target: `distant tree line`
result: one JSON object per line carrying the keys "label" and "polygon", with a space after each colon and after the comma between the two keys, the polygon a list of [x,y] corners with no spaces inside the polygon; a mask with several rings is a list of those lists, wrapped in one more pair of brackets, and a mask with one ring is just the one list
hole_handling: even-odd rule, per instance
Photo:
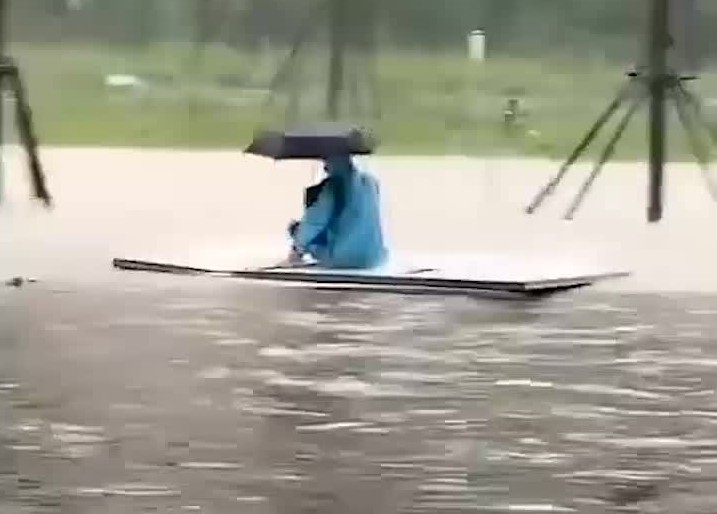
{"label": "distant tree line", "polygon": [[[556,51],[595,52],[619,58],[634,54],[643,37],[649,0],[343,0],[364,3],[376,1],[380,12],[380,31],[383,43],[400,47],[442,50],[464,46],[466,33],[478,27],[487,31],[490,52],[528,55]],[[266,41],[284,43],[292,39],[301,22],[321,0],[7,0],[11,7],[12,39],[16,41],[61,40],[86,40],[120,44],[145,44],[157,41],[221,42],[236,47],[252,47]],[[717,54],[717,4],[714,0],[698,0],[701,13],[699,23],[700,47],[708,54]],[[316,32],[321,33],[322,17],[313,16]]]}

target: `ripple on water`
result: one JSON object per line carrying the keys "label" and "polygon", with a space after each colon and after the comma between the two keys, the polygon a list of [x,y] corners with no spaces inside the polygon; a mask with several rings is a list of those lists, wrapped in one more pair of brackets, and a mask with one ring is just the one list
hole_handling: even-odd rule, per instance
{"label": "ripple on water", "polygon": [[547,389],[595,395],[612,396],[645,400],[660,401],[669,401],[672,397],[668,395],[654,392],[637,390],[628,388],[622,388],[599,384],[577,384],[563,385],[552,382],[527,379],[502,379],[495,381],[495,386],[509,387]]}
{"label": "ripple on water", "polygon": [[366,344],[358,344],[352,342],[350,343],[318,344],[300,348],[290,348],[286,346],[269,346],[259,350],[259,355],[267,358],[293,360],[299,362],[312,362],[318,359],[329,359],[335,357],[379,357],[383,358],[394,357],[398,359],[429,362],[463,362],[448,352],[440,353],[408,348],[388,348],[383,346]]}
{"label": "ripple on water", "polygon": [[239,463],[227,462],[211,462],[189,461],[181,462],[177,464],[178,467],[183,469],[200,470],[223,471],[231,471],[243,469],[243,465]]}
{"label": "ripple on water", "polygon": [[608,314],[632,314],[636,311],[632,308],[619,306],[607,303],[597,302],[576,307],[577,311]]}
{"label": "ripple on water", "polygon": [[350,323],[336,321],[330,324],[330,328],[334,331],[340,334],[364,334],[368,336],[374,336],[399,332],[403,332],[415,327],[401,323],[388,323],[382,324],[376,323],[372,324]]}
{"label": "ripple on water", "polygon": [[267,501],[267,497],[257,496],[238,496],[237,498],[236,496],[236,501],[240,503],[245,503],[252,504],[261,503]]}
{"label": "ripple on water", "polygon": [[257,341],[250,339],[246,338],[224,337],[225,338],[220,338],[213,341],[213,345],[214,344],[221,347],[232,347],[249,346],[258,344]]}
{"label": "ripple on water", "polygon": [[[123,446],[128,459],[144,460],[135,443],[148,446],[151,463],[129,461],[107,486],[104,478],[84,484],[102,486],[76,490],[87,495],[148,497],[147,504],[162,502],[150,498],[177,497],[181,489],[173,483],[160,484],[169,474],[178,476],[198,494],[204,483],[221,490],[222,500],[240,510],[264,509],[264,493],[271,499],[277,490],[299,505],[314,488],[332,488],[338,502],[350,501],[355,492],[336,490],[331,478],[345,468],[350,477],[391,479],[376,495],[393,494],[396,479],[411,494],[419,493],[413,512],[574,512],[561,504],[603,512],[601,503],[570,497],[578,486],[580,495],[603,499],[606,485],[614,481],[651,485],[668,477],[689,487],[708,489],[717,469],[717,440],[711,439],[717,413],[711,409],[712,383],[709,373],[717,364],[710,338],[697,322],[709,323],[710,310],[683,323],[651,311],[646,318],[660,317],[659,327],[630,325],[637,314],[603,304],[582,309],[577,301],[512,314],[513,306],[496,308],[457,303],[458,313],[441,300],[429,316],[421,312],[423,301],[354,299],[340,305],[330,304],[327,295],[313,312],[290,313],[287,326],[270,325],[260,339],[272,345],[265,348],[231,328],[240,308],[207,312],[207,303],[188,304],[188,317],[202,320],[195,324],[163,313],[165,320],[149,320],[153,311],[136,311],[159,337],[172,338],[166,327],[173,323],[193,336],[182,341],[182,356],[190,343],[195,345],[174,363],[188,365],[195,377],[175,373],[172,379],[188,381],[178,389],[187,392],[186,406],[200,393],[216,413],[227,404],[210,385],[224,385],[242,419],[251,418],[239,431],[233,421],[209,431],[227,445],[226,449],[195,442],[167,461],[159,454],[166,450],[150,436],[184,419],[201,430],[202,421],[171,412],[165,417],[133,401],[133,396],[118,386],[122,398],[103,398],[100,390],[84,396],[89,407],[104,411],[112,403],[111,417],[132,442]],[[107,436],[97,427],[55,424],[54,447],[97,448]],[[15,450],[29,452],[45,446],[46,423],[28,419],[7,438]],[[79,470],[85,462],[52,461],[59,473]],[[179,497],[185,512],[203,512],[194,499]],[[238,372],[249,379],[242,388],[232,388],[231,376]],[[261,491],[230,486],[239,477]],[[248,353],[216,348],[255,345]],[[158,345],[170,348],[163,363],[176,356],[176,345]],[[346,365],[358,367],[364,365],[361,375],[351,376]],[[11,391],[20,386],[5,381],[0,390]],[[503,490],[489,490],[490,483],[508,483]],[[535,488],[531,491],[516,486],[524,479]],[[102,326],[109,342],[115,326]],[[384,505],[374,506],[377,513],[396,510]],[[128,422],[137,419],[148,422],[131,429]],[[138,479],[146,475],[150,483],[120,483]],[[691,491],[689,496],[697,502],[706,495]],[[255,352],[266,369],[257,371]],[[131,383],[134,370],[129,366],[125,378]],[[256,431],[257,420],[267,433]],[[185,433],[172,435],[185,442]],[[81,351],[67,345],[62,351]],[[87,463],[93,467],[105,457]],[[96,336],[98,325],[89,324]],[[214,353],[232,360],[223,362]],[[53,364],[38,360],[40,367]]]}
{"label": "ripple on water", "polygon": [[434,348],[424,350],[416,348],[396,347],[387,345],[383,346],[374,346],[373,349],[376,357],[383,359],[393,358],[400,362],[427,363],[461,363],[466,362],[458,356],[453,355],[450,350],[444,347],[439,349]]}
{"label": "ripple on water", "polygon": [[248,405],[243,402],[233,404],[235,409],[254,415],[267,417],[272,416],[279,416],[305,418],[317,419],[321,419],[329,417],[329,414],[323,412],[302,410],[289,406],[254,405]]}
{"label": "ripple on water", "polygon": [[221,380],[229,378],[232,376],[232,372],[229,368],[221,366],[216,366],[212,367],[208,367],[201,370],[197,373],[197,378],[204,380]]}
{"label": "ripple on water", "polygon": [[297,361],[304,361],[307,357],[304,351],[299,349],[282,346],[270,346],[261,348],[258,353],[261,357],[277,359],[283,359]]}
{"label": "ripple on water", "polygon": [[82,497],[142,497],[155,498],[178,497],[182,494],[178,489],[163,485],[156,485],[144,483],[129,483],[123,484],[110,485],[100,488],[78,488],[74,490],[74,495]]}
{"label": "ripple on water", "polygon": [[319,392],[336,396],[351,398],[364,397],[415,397],[416,393],[411,392],[406,389],[396,386],[391,387],[368,383],[349,376],[343,376],[332,380],[317,382],[313,385],[313,389]]}
{"label": "ripple on water", "polygon": [[[587,337],[583,336],[575,338],[563,335],[559,339],[551,335],[543,337],[534,343],[535,346],[545,347],[556,346],[563,347],[567,346],[571,348],[582,347],[598,347],[611,348],[624,346],[628,343],[618,337],[601,337],[603,336]],[[522,346],[530,346],[527,343]]]}
{"label": "ripple on water", "polygon": [[456,383],[456,381],[470,378],[474,373],[459,372],[441,373],[432,374],[406,371],[386,371],[379,374],[382,379],[408,383],[431,384],[447,384]]}
{"label": "ripple on water", "polygon": [[290,377],[278,371],[272,370],[264,370],[256,374],[257,378],[267,385],[278,387],[291,388],[313,388],[315,385],[315,381],[307,379]]}
{"label": "ripple on water", "polygon": [[304,328],[309,328],[313,330],[319,327],[324,323],[330,320],[330,316],[315,312],[292,311],[290,312],[284,312],[278,315],[278,323],[283,326],[290,326]]}
{"label": "ripple on water", "polygon": [[278,387],[307,389],[313,391],[334,396],[347,398],[388,397],[415,397],[417,393],[396,385],[375,384],[360,380],[352,376],[342,376],[327,380],[310,380],[302,378],[293,378],[274,370],[263,370],[256,375],[264,384]]}
{"label": "ripple on water", "polygon": [[559,473],[554,476],[560,479],[597,479],[601,481],[618,480],[653,483],[658,480],[666,478],[664,472],[658,471],[646,471],[615,469],[597,469],[593,470],[584,470],[565,473]]}
{"label": "ripple on water", "polygon": [[367,356],[373,353],[371,346],[348,343],[324,344],[319,343],[313,346],[306,347],[302,352],[313,360],[321,358],[346,357],[356,357]]}
{"label": "ripple on water", "polygon": [[481,509],[480,507],[478,510],[492,510],[500,512],[536,512],[559,513],[566,513],[577,512],[575,509],[553,504],[501,504]]}
{"label": "ripple on water", "polygon": [[75,425],[62,423],[51,423],[50,428],[53,437],[61,443],[70,445],[87,444],[93,445],[107,442],[108,438],[104,435],[104,427]]}
{"label": "ripple on water", "polygon": [[311,433],[325,433],[338,431],[342,429],[361,428],[370,426],[370,423],[364,422],[335,422],[331,423],[301,425],[296,428],[297,432]]}

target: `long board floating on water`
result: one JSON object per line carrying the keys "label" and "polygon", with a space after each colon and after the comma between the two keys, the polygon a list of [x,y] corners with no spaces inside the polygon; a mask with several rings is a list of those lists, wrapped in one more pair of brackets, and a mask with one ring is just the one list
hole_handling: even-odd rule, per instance
{"label": "long board floating on water", "polygon": [[471,267],[446,265],[434,266],[399,264],[395,263],[371,270],[346,270],[324,269],[311,265],[296,267],[264,266],[229,269],[220,267],[194,266],[147,260],[113,259],[113,266],[120,270],[227,277],[247,280],[305,284],[346,288],[378,288],[399,293],[421,291],[438,293],[449,292],[476,293],[489,292],[528,296],[545,296],[568,290],[590,286],[598,282],[628,276],[628,272],[620,271],[612,272],[580,271],[565,272],[540,270],[518,270],[509,266],[497,266],[494,261],[488,266],[478,260]]}

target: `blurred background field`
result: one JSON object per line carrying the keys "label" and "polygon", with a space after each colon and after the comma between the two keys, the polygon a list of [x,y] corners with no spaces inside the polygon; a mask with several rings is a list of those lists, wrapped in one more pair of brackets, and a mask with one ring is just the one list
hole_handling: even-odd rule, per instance
{"label": "blurred background field", "polygon": [[[291,42],[314,4],[307,0],[27,0],[12,3],[11,52],[19,61],[26,78],[40,139],[44,145],[210,148],[243,149],[259,126],[280,124],[290,97],[286,89],[275,92],[271,109],[265,107],[272,79],[290,51]],[[363,54],[347,65],[347,74],[372,78],[356,88],[375,87],[375,125],[383,143],[380,152],[388,154],[528,155],[555,158],[565,158],[612,98],[640,54],[643,9],[639,2],[564,0],[517,0],[449,1],[438,11],[427,0],[379,2],[378,51],[375,60]],[[320,116],[327,82],[326,21],[318,14],[311,20],[308,44],[301,51],[292,77],[301,107],[299,119],[312,120]],[[713,50],[708,29],[704,36],[702,79],[690,85],[703,99],[711,119],[717,115],[717,69],[712,65]],[[618,146],[617,159],[643,159],[646,154],[646,103]],[[467,34],[476,27],[486,31],[486,57],[481,61],[468,59]],[[672,116],[671,159],[689,158],[681,127]],[[519,101],[518,119],[509,126],[504,113],[511,97]],[[717,9],[704,2],[702,24],[717,25]],[[608,136],[607,132],[587,156],[594,157]]]}

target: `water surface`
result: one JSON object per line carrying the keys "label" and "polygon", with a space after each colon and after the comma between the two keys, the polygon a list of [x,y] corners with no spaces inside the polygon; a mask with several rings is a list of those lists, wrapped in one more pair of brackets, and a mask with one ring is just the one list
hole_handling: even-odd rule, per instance
{"label": "water surface", "polygon": [[[629,257],[637,272],[632,279],[543,301],[492,301],[463,297],[409,296],[251,285],[227,280],[112,273],[108,260],[165,245],[203,248],[218,241],[252,247],[261,234],[280,233],[291,212],[292,191],[276,188],[274,175],[216,171],[244,161],[210,155],[201,182],[196,177],[197,157],[124,156],[79,151],[75,154],[50,153],[59,208],[49,216],[11,203],[1,217],[0,260],[8,274],[35,274],[41,281],[21,288],[0,288],[0,511],[9,513],[242,513],[665,512],[711,513],[717,508],[714,486],[717,457],[715,392],[717,277],[711,266],[717,245],[708,227],[714,217],[692,181],[693,196],[673,205],[673,217],[660,227],[644,227],[640,212],[614,208],[643,192],[637,180],[610,177],[598,200],[586,206],[586,220],[570,227],[541,219],[533,223],[509,215],[552,168],[524,180],[518,164],[492,163],[489,171],[502,171],[495,181],[486,183],[469,161],[444,161],[441,182],[399,162],[383,163],[392,241],[408,247],[462,251],[499,247],[529,253],[539,247],[564,254]],[[276,210],[261,202],[271,192],[284,202]],[[309,173],[285,179],[298,188],[310,178]]]}

